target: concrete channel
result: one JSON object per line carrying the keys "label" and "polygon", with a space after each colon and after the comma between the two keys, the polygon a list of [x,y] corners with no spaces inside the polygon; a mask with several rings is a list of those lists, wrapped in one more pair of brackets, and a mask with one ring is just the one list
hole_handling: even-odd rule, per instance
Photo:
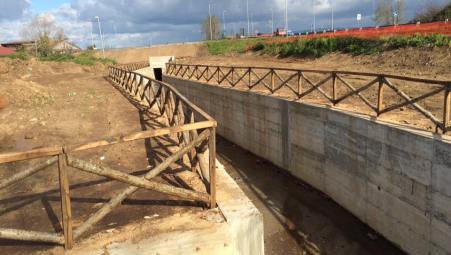
{"label": "concrete channel", "polygon": [[189,99],[212,115],[219,122],[218,133],[226,139],[281,168],[325,194],[384,237],[409,254],[451,254],[451,190],[449,184],[451,180],[451,142],[449,136],[439,136],[378,121],[365,116],[337,110],[319,105],[301,103],[273,97],[164,76],[163,80],[171,84]]}

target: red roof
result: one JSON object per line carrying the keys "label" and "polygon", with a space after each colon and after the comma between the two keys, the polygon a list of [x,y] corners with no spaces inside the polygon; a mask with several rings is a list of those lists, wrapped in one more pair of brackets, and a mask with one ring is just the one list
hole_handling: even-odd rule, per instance
{"label": "red roof", "polygon": [[15,50],[10,48],[4,47],[0,45],[0,56],[3,56],[10,55],[16,52]]}

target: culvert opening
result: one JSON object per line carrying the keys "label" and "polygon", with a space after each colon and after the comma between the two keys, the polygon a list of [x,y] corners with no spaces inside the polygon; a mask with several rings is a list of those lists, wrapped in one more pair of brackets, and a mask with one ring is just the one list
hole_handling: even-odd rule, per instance
{"label": "culvert opening", "polygon": [[162,81],[162,68],[153,68],[154,76],[156,80],[161,81]]}

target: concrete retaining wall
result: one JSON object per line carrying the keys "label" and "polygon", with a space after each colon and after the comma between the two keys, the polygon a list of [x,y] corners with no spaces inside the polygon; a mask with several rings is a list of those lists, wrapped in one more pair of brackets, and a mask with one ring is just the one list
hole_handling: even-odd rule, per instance
{"label": "concrete retaining wall", "polygon": [[451,254],[451,142],[449,138],[444,138],[425,132],[415,131],[376,121],[363,116],[343,112],[320,106],[294,102],[272,97],[168,77],[163,80],[173,85],[191,101],[206,111],[218,121],[218,133],[227,139],[287,170],[292,174],[322,191],[363,221],[410,254]]}

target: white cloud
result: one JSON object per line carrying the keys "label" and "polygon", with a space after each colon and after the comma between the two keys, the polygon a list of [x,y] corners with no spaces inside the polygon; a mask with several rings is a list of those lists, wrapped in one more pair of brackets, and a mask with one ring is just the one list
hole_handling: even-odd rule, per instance
{"label": "white cloud", "polygon": [[[208,0],[76,0],[72,0],[70,4],[66,3],[53,10],[47,11],[44,15],[54,19],[56,23],[64,29],[69,38],[82,46],[86,46],[91,43],[91,27],[93,28],[95,44],[99,45],[97,23],[94,23],[94,16],[99,16],[102,24],[102,31],[105,35],[106,45],[117,47],[145,45],[170,42],[200,39],[200,24],[208,14]],[[295,30],[303,30],[310,29],[312,24],[314,10],[316,14],[316,24],[319,29],[330,27],[331,5],[333,5],[336,19],[336,26],[346,27],[358,25],[355,21],[355,14],[359,12],[365,17],[363,25],[373,25],[369,16],[373,14],[375,0],[288,0],[289,27]],[[0,10],[0,41],[19,39],[19,32],[23,24],[33,16],[29,9],[31,0],[0,0],[0,6],[6,6]],[[268,31],[268,21],[271,17],[271,10],[273,10],[275,18],[275,26],[283,26],[285,0],[249,0],[249,6],[254,20],[254,28],[263,31]],[[242,28],[247,28],[245,0],[213,0],[213,14],[222,17],[222,11],[226,9],[227,30],[237,32]],[[425,2],[421,0],[405,0],[408,9],[408,13],[411,17]],[[439,3],[443,3],[450,0],[430,0]],[[315,9],[311,8],[315,2]]]}

